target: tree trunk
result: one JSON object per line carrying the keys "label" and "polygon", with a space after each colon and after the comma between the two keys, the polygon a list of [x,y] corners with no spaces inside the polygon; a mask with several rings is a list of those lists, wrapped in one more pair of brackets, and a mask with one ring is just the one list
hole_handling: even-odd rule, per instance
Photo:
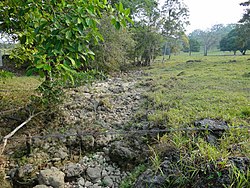
{"label": "tree trunk", "polygon": [[163,57],[162,62],[163,63],[165,59],[166,52],[167,48],[167,42],[164,47]]}
{"label": "tree trunk", "polygon": [[204,45],[204,56],[207,56],[207,47],[208,46]]}
{"label": "tree trunk", "polygon": [[169,61],[171,57],[171,48],[169,48],[168,55],[169,53],[169,59],[168,57]]}
{"label": "tree trunk", "polygon": [[4,66],[3,65],[2,57],[1,50],[0,51],[0,67]]}

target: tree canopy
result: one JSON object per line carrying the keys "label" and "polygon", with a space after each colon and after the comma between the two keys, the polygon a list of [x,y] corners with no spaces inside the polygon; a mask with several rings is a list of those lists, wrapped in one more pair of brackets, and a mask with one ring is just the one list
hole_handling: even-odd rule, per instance
{"label": "tree canopy", "polygon": [[15,54],[16,57],[24,61],[30,61],[30,70],[39,72],[41,76],[53,77],[58,76],[68,76],[72,70],[81,66],[87,62],[89,58],[94,59],[94,53],[90,48],[90,44],[97,43],[103,39],[102,35],[100,34],[97,26],[101,17],[102,17],[103,11],[113,15],[112,20],[112,24],[119,29],[121,25],[125,26],[127,20],[131,21],[129,17],[130,12],[129,9],[124,9],[122,3],[116,4],[116,10],[105,0],[91,0],[87,1],[81,0],[54,0],[50,1],[46,0],[29,0],[25,1],[19,0],[5,0],[0,2],[0,30],[13,36],[20,42],[19,48],[16,49]]}

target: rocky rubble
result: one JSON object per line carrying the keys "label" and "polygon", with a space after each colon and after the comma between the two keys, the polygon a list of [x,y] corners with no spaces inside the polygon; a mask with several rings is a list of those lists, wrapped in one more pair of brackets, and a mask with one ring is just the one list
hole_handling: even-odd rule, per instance
{"label": "rocky rubble", "polygon": [[103,133],[119,131],[129,127],[129,123],[140,106],[143,88],[138,86],[138,81],[143,73],[139,71],[134,73],[107,79],[107,80],[76,88],[66,89],[66,97],[64,103],[60,106],[61,115],[58,122],[49,122],[50,129],[45,130],[42,135],[54,134],[59,136],[55,138],[51,137],[44,139],[40,137],[34,137],[32,140],[32,153],[24,160],[27,160],[25,165],[15,164],[10,164],[9,178],[13,180],[14,187],[22,187],[20,182],[32,179],[28,187],[44,188],[46,187],[63,188],[61,187],[69,188],[73,187],[78,188],[118,187],[120,182],[128,175],[128,168],[130,163],[140,162],[144,160],[145,148],[141,140],[118,134],[105,134]]}

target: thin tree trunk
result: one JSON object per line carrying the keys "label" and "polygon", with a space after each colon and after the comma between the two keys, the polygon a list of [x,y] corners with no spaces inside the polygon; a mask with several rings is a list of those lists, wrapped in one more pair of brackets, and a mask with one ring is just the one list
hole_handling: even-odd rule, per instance
{"label": "thin tree trunk", "polygon": [[163,63],[165,59],[166,52],[167,48],[167,42],[164,47],[163,57],[162,62]]}
{"label": "thin tree trunk", "polygon": [[204,56],[207,56],[207,46],[205,44],[204,49]]}

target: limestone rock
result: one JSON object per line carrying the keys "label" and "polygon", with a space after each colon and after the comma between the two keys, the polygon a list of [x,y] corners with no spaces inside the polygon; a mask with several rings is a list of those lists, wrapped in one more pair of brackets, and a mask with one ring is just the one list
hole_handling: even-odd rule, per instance
{"label": "limestone rock", "polygon": [[51,186],[41,185],[36,185],[36,186],[32,188],[53,188]]}
{"label": "limestone rock", "polygon": [[64,178],[65,174],[56,168],[54,167],[53,167],[50,169],[41,170],[39,174],[38,173],[38,178],[39,184],[43,184],[48,186],[52,186],[54,188],[64,188]]}
{"label": "limestone rock", "polygon": [[113,187],[114,183],[112,179],[108,176],[105,176],[102,181],[104,185],[109,187]]}
{"label": "limestone rock", "polygon": [[90,167],[86,169],[88,170],[86,171],[87,175],[91,180],[91,181],[96,182],[101,179],[101,175],[102,169],[99,167],[93,167],[95,168]]}
{"label": "limestone rock", "polygon": [[70,163],[66,165],[65,168],[65,172],[64,170],[66,178],[78,177],[82,176],[81,175],[84,171],[84,169],[82,165],[80,164],[78,164]]}

